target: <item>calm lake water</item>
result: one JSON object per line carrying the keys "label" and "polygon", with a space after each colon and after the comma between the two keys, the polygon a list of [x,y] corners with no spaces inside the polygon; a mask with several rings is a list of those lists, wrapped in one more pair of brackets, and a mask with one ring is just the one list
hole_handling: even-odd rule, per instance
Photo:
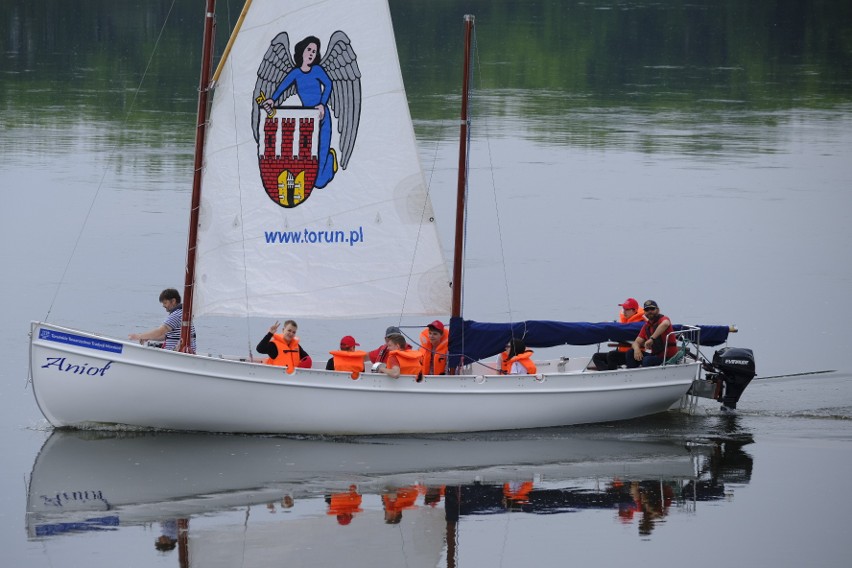
{"label": "calm lake water", "polygon": [[[4,266],[0,292],[8,299],[0,338],[3,465],[0,522],[4,566],[333,566],[517,566],[612,565],[625,559],[658,565],[846,566],[851,552],[845,521],[852,499],[843,488],[852,474],[852,375],[843,317],[852,285],[852,162],[852,9],[844,2],[653,3],[589,2],[390,2],[422,160],[447,251],[451,248],[459,98],[461,16],[476,13],[478,29],[465,316],[480,320],[533,319],[610,320],[625,297],[654,298],[677,322],[737,325],[731,344],[754,349],[760,377],[823,372],[755,381],[745,393],[737,417],[718,416],[715,405],[702,405],[694,417],[675,413],[615,425],[467,436],[341,440],[113,433],[52,433],[26,385],[28,321],[44,319],[120,337],[160,323],[159,290],[182,285],[190,186],[201,3],[177,6],[160,34],[170,3],[87,2],[71,11],[63,2],[10,0],[0,7],[6,39],[0,61],[0,244]],[[264,334],[269,321],[199,321],[199,347],[210,352],[244,353]],[[388,322],[335,323],[302,321],[299,332],[309,351],[323,353],[345,332],[377,345]],[[240,8],[220,2],[220,36]],[[178,535],[174,550],[158,550],[154,543],[163,534]],[[584,350],[552,350],[570,356]]]}

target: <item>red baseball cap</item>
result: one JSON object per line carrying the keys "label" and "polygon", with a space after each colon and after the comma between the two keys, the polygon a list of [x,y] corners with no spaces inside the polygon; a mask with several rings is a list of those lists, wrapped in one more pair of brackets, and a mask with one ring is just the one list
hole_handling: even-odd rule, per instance
{"label": "red baseball cap", "polygon": [[361,345],[355,341],[354,337],[350,336],[344,336],[340,342],[340,348],[348,348],[357,346]]}
{"label": "red baseball cap", "polygon": [[632,298],[628,298],[624,303],[619,304],[619,306],[623,307],[625,309],[629,309],[638,310],[639,306],[638,302],[636,299]]}
{"label": "red baseball cap", "polygon": [[426,327],[432,328],[440,332],[444,332],[444,325],[441,321],[437,320],[436,320],[432,322]]}

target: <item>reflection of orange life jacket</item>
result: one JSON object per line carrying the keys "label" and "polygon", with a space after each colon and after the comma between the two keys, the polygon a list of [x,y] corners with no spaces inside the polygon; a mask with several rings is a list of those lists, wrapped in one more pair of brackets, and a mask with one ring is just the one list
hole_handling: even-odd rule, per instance
{"label": "reflection of orange life jacket", "polygon": [[391,358],[395,357],[397,362],[399,365],[401,374],[410,375],[418,375],[422,369],[421,351],[407,350],[396,350],[389,353],[388,366],[391,367]]}
{"label": "reflection of orange life jacket", "polygon": [[510,373],[512,367],[515,362],[520,363],[525,369],[528,374],[534,374],[537,372],[537,368],[535,364],[531,359],[533,352],[528,350],[510,359],[507,363],[509,371]]}
{"label": "reflection of orange life jacket", "polygon": [[[429,338],[429,329],[427,328],[422,331],[420,335],[420,349],[423,359],[422,370],[423,374],[429,374],[434,375],[445,374],[448,350],[449,330],[445,327],[442,333],[442,336],[437,346],[433,346]],[[429,369],[431,362],[433,370]]]}
{"label": "reflection of orange life jacket", "polygon": [[285,341],[283,335],[277,334],[273,334],[271,341],[276,347],[278,351],[278,355],[275,359],[267,358],[264,361],[265,364],[280,366],[288,366],[287,373],[294,373],[299,364],[300,358],[299,338],[295,336],[289,344]]}
{"label": "reflection of orange life jacket", "polygon": [[[645,320],[644,314],[644,310],[641,306],[631,318],[625,318],[623,310],[619,315],[619,319],[621,324],[626,324],[643,321]],[[619,344],[617,350],[621,352],[626,352],[631,350],[631,346]]]}
{"label": "reflection of orange life jacket", "polygon": [[519,485],[515,483],[504,483],[503,490],[504,497],[516,503],[529,503],[529,494],[533,488],[533,481],[525,481]]}
{"label": "reflection of orange life jacket", "polygon": [[362,502],[362,497],[355,489],[351,488],[347,493],[339,493],[331,495],[328,510],[328,515],[338,515],[347,513],[352,514],[363,511],[360,507]]}
{"label": "reflection of orange life jacket", "polygon": [[334,357],[334,370],[339,371],[347,371],[364,372],[364,360],[367,353],[363,351],[342,351],[338,350],[328,352]]}
{"label": "reflection of orange life jacket", "polygon": [[410,486],[397,489],[395,495],[391,494],[382,495],[382,500],[385,510],[389,512],[401,511],[405,509],[410,509],[416,507],[415,503],[420,491],[417,486]]}

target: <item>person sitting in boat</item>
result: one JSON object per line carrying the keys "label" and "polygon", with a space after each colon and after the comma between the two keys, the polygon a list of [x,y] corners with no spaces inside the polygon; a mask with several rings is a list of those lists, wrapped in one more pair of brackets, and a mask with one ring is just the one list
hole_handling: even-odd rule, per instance
{"label": "person sitting in boat", "polygon": [[[143,344],[147,341],[164,341],[163,348],[170,350],[183,350],[181,344],[182,308],[180,292],[173,288],[167,288],[160,293],[159,300],[168,314],[160,327],[141,333],[130,334],[129,339]],[[191,344],[189,353],[196,353],[196,332],[193,324],[190,329]]]}
{"label": "person sitting in boat", "polygon": [[[625,354],[631,350],[631,343],[618,343],[615,349],[605,352],[598,352],[592,355],[590,370],[616,370],[621,365],[625,364]],[[637,300],[633,298],[628,298],[625,302],[618,305],[622,307],[618,321],[622,324],[626,324],[643,321],[645,320],[644,309],[640,307]]]}
{"label": "person sitting in boat", "polygon": [[355,373],[359,373],[364,371],[364,362],[367,356],[366,351],[357,350],[354,348],[361,345],[351,336],[344,336],[340,341],[340,349],[335,351],[330,351],[332,357],[327,360],[326,370],[349,371]]}
{"label": "person sitting in boat", "polygon": [[660,313],[657,303],[652,300],[647,300],[644,304],[646,321],[636,339],[632,342],[631,349],[625,356],[625,363],[628,368],[645,367],[662,365],[663,361],[677,354],[676,336],[670,333],[673,331],[671,320],[666,316]]}
{"label": "person sitting in boat", "polygon": [[535,374],[537,371],[537,367],[531,358],[533,351],[526,348],[525,342],[521,339],[514,338],[509,341],[506,347],[506,351],[500,354],[500,374]]}
{"label": "person sitting in boat", "polygon": [[[390,352],[389,344],[389,340],[391,337],[396,335],[404,337],[399,327],[391,326],[386,329],[385,338],[385,343],[377,348],[369,352],[368,356],[371,363],[387,363],[387,358]],[[406,344],[405,349],[407,350],[412,349],[410,345]]]}
{"label": "person sitting in boat", "polygon": [[446,366],[448,353],[449,331],[440,320],[435,320],[426,327],[420,334],[420,351],[422,355],[423,365],[422,371],[424,375],[439,375],[446,374]]}
{"label": "person sitting in boat", "polygon": [[373,367],[374,372],[382,372],[393,378],[398,378],[402,375],[415,375],[418,381],[422,380],[422,353],[418,350],[406,349],[406,341],[403,335],[391,335],[388,340],[389,352],[386,363],[376,363]]}
{"label": "person sitting in boat", "polygon": [[302,347],[296,334],[298,326],[294,320],[286,320],[281,334],[277,333],[280,324],[277,320],[269,329],[269,331],[256,347],[256,351],[269,356],[263,362],[270,365],[285,366],[288,373],[293,373],[297,367],[308,368],[312,367],[312,359]]}

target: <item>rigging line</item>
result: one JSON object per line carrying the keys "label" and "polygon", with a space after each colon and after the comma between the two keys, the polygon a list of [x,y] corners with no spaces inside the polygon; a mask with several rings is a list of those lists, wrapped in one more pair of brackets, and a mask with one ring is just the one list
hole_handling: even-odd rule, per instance
{"label": "rigging line", "polygon": [[[488,126],[488,121],[485,119],[485,139],[489,165],[489,171],[491,179],[491,184],[492,194],[496,217],[497,232],[500,254],[501,263],[503,270],[503,281],[508,314],[508,323],[514,323],[512,306],[508,280],[508,272],[506,264],[506,258],[499,204],[497,197],[496,182],[494,174],[494,169],[493,154],[490,142],[491,138]],[[477,70],[479,74],[480,85],[483,83],[482,72],[482,65],[478,63]],[[478,61],[479,54],[478,49],[475,53]],[[474,29],[474,41],[476,40],[475,31]]]}
{"label": "rigging line", "polygon": [[[107,160],[102,174],[90,203],[82,224],[74,242],[71,252],[65,265],[44,318],[45,323],[49,320],[52,310],[66,277],[94,208],[95,203],[103,187],[110,164],[114,160],[120,137],[115,141],[107,154]],[[174,8],[176,0],[172,0],[151,52],[144,71],[134,92],[123,121],[121,130],[122,134],[127,131],[127,125],[137,99],[152,63],[167,24]]]}

